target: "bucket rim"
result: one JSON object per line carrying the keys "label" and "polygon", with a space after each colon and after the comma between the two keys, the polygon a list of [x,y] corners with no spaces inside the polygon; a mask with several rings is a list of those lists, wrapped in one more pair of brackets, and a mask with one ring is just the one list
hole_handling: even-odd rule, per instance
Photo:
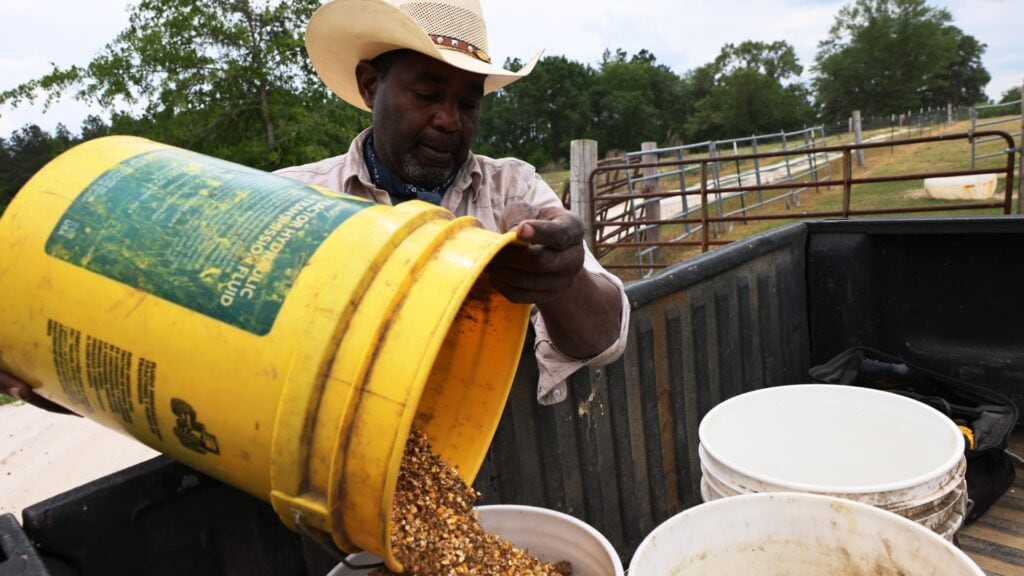
{"label": "bucket rim", "polygon": [[[699,444],[710,456],[729,469],[762,483],[779,487],[783,491],[790,490],[807,493],[821,493],[866,494],[880,492],[893,492],[913,488],[950,473],[964,456],[964,438],[954,422],[937,410],[907,397],[884,391],[862,387],[828,384],[792,384],[759,389],[734,396],[717,404],[702,417],[698,429]],[[778,394],[782,390],[789,392],[809,391],[820,392],[828,390],[842,391],[848,394],[881,397],[932,417],[948,430],[955,445],[949,457],[933,470],[897,481],[866,485],[829,485],[795,481],[754,471],[722,455],[720,450],[707,443],[710,424],[716,416],[742,402],[747,402],[754,396]]]}

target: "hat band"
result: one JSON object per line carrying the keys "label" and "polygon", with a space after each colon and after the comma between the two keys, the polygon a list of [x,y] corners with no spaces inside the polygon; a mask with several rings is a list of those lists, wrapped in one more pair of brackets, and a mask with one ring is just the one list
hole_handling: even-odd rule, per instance
{"label": "hat band", "polygon": [[490,58],[485,51],[478,48],[470,44],[455,38],[446,36],[430,34],[431,40],[439,47],[451,49],[470,55],[486,63],[491,63]]}

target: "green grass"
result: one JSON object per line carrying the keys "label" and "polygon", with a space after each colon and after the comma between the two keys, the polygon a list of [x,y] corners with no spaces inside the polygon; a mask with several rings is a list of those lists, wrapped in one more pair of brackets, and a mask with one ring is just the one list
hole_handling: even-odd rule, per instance
{"label": "green grass", "polygon": [[563,192],[566,188],[571,176],[571,172],[568,170],[558,171],[541,173],[540,175],[545,182],[550,186],[557,196],[562,197]]}

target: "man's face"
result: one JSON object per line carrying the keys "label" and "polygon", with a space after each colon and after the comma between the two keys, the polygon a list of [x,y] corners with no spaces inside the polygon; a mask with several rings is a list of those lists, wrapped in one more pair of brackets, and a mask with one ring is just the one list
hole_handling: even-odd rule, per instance
{"label": "man's face", "polygon": [[435,187],[445,182],[465,161],[476,130],[480,103],[483,96],[484,76],[458,69],[414,51],[400,54],[382,78],[370,64],[360,74],[359,80],[373,112],[374,150],[385,166],[404,181],[424,187]]}

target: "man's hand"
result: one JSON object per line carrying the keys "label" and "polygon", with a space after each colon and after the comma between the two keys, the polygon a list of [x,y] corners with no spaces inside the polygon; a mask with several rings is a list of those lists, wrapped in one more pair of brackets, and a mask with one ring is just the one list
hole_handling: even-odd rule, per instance
{"label": "man's hand", "polygon": [[538,304],[552,300],[570,288],[583,268],[583,226],[575,215],[558,207],[539,208],[523,203],[514,203],[507,206],[503,214],[503,225],[506,230],[515,230],[521,243],[508,245],[497,255],[488,268],[490,279],[495,288],[512,302]]}
{"label": "man's hand", "polygon": [[521,202],[507,205],[503,214],[503,224],[506,230],[516,230],[520,243],[507,245],[492,261],[488,268],[489,280],[497,290],[513,302],[536,304],[543,318],[552,342],[560,352],[574,358],[590,358],[607,349],[618,338],[622,308],[621,298],[617,287],[605,278],[588,272],[584,267],[583,225],[576,216],[560,207],[535,207]]}
{"label": "man's hand", "polygon": [[32,396],[32,389],[25,383],[9,374],[4,372],[0,372],[0,392],[21,400],[26,401]]}
{"label": "man's hand", "polygon": [[65,414],[75,414],[75,413],[45,398],[34,393],[31,387],[24,382],[5,372],[0,371],[0,392],[19,399],[27,403],[51,412]]}

